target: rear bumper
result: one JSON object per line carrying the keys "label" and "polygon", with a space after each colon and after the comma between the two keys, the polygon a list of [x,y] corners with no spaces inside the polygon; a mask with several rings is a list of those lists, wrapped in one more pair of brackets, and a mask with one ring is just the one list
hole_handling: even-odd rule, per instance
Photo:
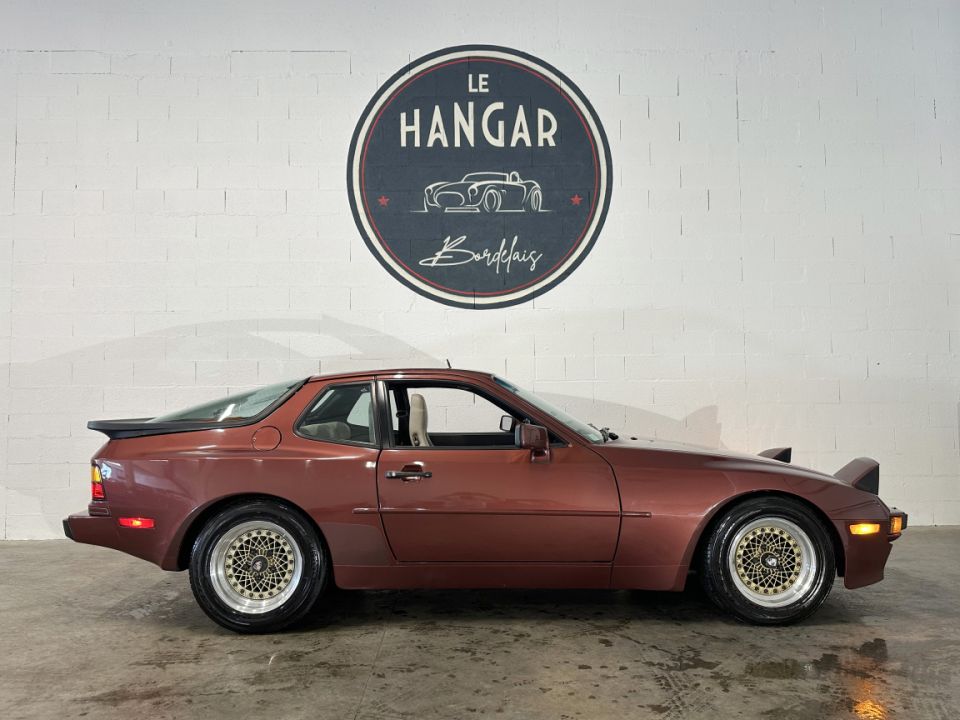
{"label": "rear bumper", "polygon": [[[883,579],[885,566],[891,550],[892,542],[900,537],[900,533],[883,532],[873,535],[856,537],[847,533],[846,542],[844,584],[846,588],[853,589],[877,583]],[[902,529],[907,528],[908,518],[907,513],[894,509],[890,513],[890,517],[902,516]],[[846,523],[841,523],[837,529],[842,532],[846,531]]]}
{"label": "rear bumper", "polygon": [[85,512],[70,515],[63,522],[64,533],[67,538],[79,543],[98,545],[113,548],[119,548],[117,526],[114,518],[107,516],[92,516]]}
{"label": "rear bumper", "polygon": [[[86,512],[71,515],[63,520],[64,535],[68,538],[79,543],[101,546],[121,551],[148,561],[163,567],[164,554],[170,541],[165,534],[154,529],[133,529],[120,526],[116,517],[108,515],[92,515]],[[177,569],[169,566],[164,569]]]}

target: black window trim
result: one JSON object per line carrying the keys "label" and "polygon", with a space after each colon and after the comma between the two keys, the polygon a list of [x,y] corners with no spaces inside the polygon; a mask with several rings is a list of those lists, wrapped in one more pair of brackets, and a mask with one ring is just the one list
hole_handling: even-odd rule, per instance
{"label": "black window trim", "polygon": [[[478,385],[473,384],[466,380],[452,379],[412,378],[378,378],[378,399],[383,409],[380,414],[379,423],[384,430],[381,436],[386,440],[380,445],[383,449],[436,451],[451,450],[518,450],[517,444],[474,446],[476,445],[454,446],[416,446],[398,445],[394,443],[388,384],[411,386],[444,387],[465,390],[481,397],[502,410],[506,409],[514,417],[526,417],[537,420],[531,413],[521,410],[513,404]],[[548,436],[560,438],[560,442],[554,441],[550,443],[551,448],[570,447],[569,441],[546,425]]]}
{"label": "black window trim", "polygon": [[[365,380],[331,383],[323,386],[306,405],[295,421],[293,427],[293,431],[296,436],[309,441],[316,442],[367,448],[381,448],[379,421],[380,413],[375,380]],[[301,433],[299,429],[310,409],[315,406],[319,399],[332,390],[354,386],[366,386],[370,387],[373,406],[374,423],[370,429],[373,434],[373,441],[365,442],[350,440],[321,439]]]}

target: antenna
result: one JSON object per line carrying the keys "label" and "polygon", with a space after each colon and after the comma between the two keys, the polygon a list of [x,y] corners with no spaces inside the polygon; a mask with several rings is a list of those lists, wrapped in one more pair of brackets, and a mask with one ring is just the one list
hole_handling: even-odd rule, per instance
{"label": "antenna", "polygon": [[452,366],[449,359],[447,357],[446,361],[447,367],[448,369],[452,369]]}

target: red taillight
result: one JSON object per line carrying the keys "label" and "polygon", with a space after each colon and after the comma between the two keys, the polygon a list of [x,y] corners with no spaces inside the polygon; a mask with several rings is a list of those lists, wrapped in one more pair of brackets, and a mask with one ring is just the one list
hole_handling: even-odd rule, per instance
{"label": "red taillight", "polygon": [[102,477],[99,467],[96,465],[91,465],[91,492],[93,500],[105,500],[105,495]]}
{"label": "red taillight", "polygon": [[149,529],[154,528],[154,519],[142,517],[120,517],[118,521],[121,527],[141,529]]}

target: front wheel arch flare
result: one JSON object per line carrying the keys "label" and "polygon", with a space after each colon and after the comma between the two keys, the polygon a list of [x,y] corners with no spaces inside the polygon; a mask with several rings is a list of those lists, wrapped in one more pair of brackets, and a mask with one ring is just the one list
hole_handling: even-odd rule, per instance
{"label": "front wheel arch flare", "polygon": [[[282,503],[297,512],[308,525],[312,527],[322,545],[326,547],[329,558],[330,557],[329,546],[320,528],[311,516],[295,503],[283,497],[262,493],[250,493],[223,497],[212,502],[201,510],[190,522],[188,527],[181,537],[177,554],[177,565],[176,569],[181,571],[189,568],[191,554],[195,540],[204,527],[211,518],[226,508],[235,505],[241,505],[255,501],[262,501]],[[332,557],[330,561],[330,581],[335,584]]]}
{"label": "front wheel arch flare", "polygon": [[833,547],[838,577],[843,577],[845,570],[845,549],[835,525],[819,507],[802,497],[791,493],[773,490],[762,490],[744,493],[736,496],[717,506],[711,513],[707,522],[702,525],[694,547],[693,553],[689,556],[688,568],[700,571],[705,548],[717,523],[732,509],[737,505],[743,502],[764,497],[776,498],[781,497],[800,502],[816,515],[826,528]]}

